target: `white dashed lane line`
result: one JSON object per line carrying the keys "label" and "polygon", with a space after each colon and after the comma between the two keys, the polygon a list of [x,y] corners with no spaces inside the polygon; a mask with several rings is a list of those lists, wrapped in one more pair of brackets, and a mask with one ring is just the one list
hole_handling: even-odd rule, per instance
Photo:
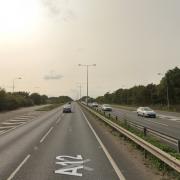
{"label": "white dashed lane line", "polygon": [[26,157],[19,165],[7,179],[8,180],[12,180],[21,168],[28,160],[31,156],[29,153]]}
{"label": "white dashed lane line", "polygon": [[56,124],[60,124],[58,123],[62,120],[60,119],[63,118],[64,114],[63,114],[57,119]]}
{"label": "white dashed lane line", "polygon": [[156,122],[148,119],[145,120],[148,121],[152,123],[157,124],[168,127],[168,125],[163,123]]}
{"label": "white dashed lane line", "polygon": [[44,143],[43,142],[53,129],[55,127],[51,127],[48,131],[42,138],[40,141],[40,143]]}

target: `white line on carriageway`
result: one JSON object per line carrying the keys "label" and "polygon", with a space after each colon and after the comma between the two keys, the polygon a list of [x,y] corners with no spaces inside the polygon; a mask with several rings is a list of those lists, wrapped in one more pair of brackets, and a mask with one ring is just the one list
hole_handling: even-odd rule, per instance
{"label": "white line on carriageway", "polygon": [[125,178],[115,162],[106,148],[97,134],[89,122],[83,111],[80,109],[80,110],[84,117],[89,127],[93,133],[99,143],[103,150],[110,163],[115,171],[120,180],[125,180]]}
{"label": "white line on carriageway", "polygon": [[26,163],[31,156],[29,153],[25,158],[13,172],[8,178],[7,180],[12,180],[14,177],[25,163]]}
{"label": "white line on carriageway", "polygon": [[152,123],[162,125],[168,127],[168,125],[164,123],[161,123],[150,120],[146,118],[146,121],[148,121]]}
{"label": "white line on carriageway", "polygon": [[44,135],[40,141],[40,143],[42,143],[50,133],[53,129],[55,127],[51,127],[45,135]]}

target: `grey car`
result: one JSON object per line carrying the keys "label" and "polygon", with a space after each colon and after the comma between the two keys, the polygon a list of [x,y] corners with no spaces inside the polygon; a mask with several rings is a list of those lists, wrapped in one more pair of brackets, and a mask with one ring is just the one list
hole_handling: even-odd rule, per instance
{"label": "grey car", "polygon": [[71,107],[71,105],[69,104],[65,104],[67,105],[64,105],[63,109],[63,113],[71,113],[72,112]]}
{"label": "grey car", "polygon": [[156,118],[156,112],[151,109],[152,108],[146,107],[139,107],[137,110],[137,115],[140,116],[147,117],[151,117]]}

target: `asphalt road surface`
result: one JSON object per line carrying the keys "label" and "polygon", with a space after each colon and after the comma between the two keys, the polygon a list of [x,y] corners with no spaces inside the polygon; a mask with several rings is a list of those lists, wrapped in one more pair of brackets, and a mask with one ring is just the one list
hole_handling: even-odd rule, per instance
{"label": "asphalt road surface", "polygon": [[48,106],[46,105],[42,105],[38,106],[34,106],[30,107],[20,108],[16,110],[1,112],[0,113],[0,123],[6,120],[14,118],[21,116],[25,114],[28,114],[34,112],[36,110],[45,106]]}
{"label": "asphalt road surface", "polygon": [[150,118],[137,116],[137,115],[136,111],[122,109],[120,108],[113,108],[113,112],[109,112],[115,116],[119,117],[122,119],[126,119],[141,125],[152,129],[165,134],[171,136],[175,138],[180,139],[180,118],[178,113],[172,113],[158,112],[157,117],[158,118]]}
{"label": "asphalt road surface", "polygon": [[123,144],[118,145],[118,141],[114,143],[114,137],[107,132],[104,128],[97,124],[97,120],[86,112],[84,113],[76,103],[73,103],[73,113],[62,114],[62,107],[53,110],[40,116],[26,124],[1,135],[0,136],[0,180],[69,180],[73,179],[92,180],[97,180],[140,179],[161,179],[157,174],[155,175],[140,162],[132,156],[132,152],[127,151]]}

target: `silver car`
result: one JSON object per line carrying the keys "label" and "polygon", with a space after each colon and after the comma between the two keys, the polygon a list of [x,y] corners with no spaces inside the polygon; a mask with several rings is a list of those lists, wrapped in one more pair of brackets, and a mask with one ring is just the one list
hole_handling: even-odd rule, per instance
{"label": "silver car", "polygon": [[152,108],[146,107],[139,107],[137,110],[137,115],[140,116],[147,117],[151,117],[156,118],[156,112],[151,109]]}
{"label": "silver car", "polygon": [[108,104],[103,104],[102,106],[102,110],[105,111],[112,111],[112,107]]}
{"label": "silver car", "polygon": [[93,102],[92,105],[92,107],[98,107],[98,103],[97,102]]}
{"label": "silver car", "polygon": [[63,113],[71,113],[72,112],[71,109],[71,105],[69,104],[67,104],[63,106]]}

